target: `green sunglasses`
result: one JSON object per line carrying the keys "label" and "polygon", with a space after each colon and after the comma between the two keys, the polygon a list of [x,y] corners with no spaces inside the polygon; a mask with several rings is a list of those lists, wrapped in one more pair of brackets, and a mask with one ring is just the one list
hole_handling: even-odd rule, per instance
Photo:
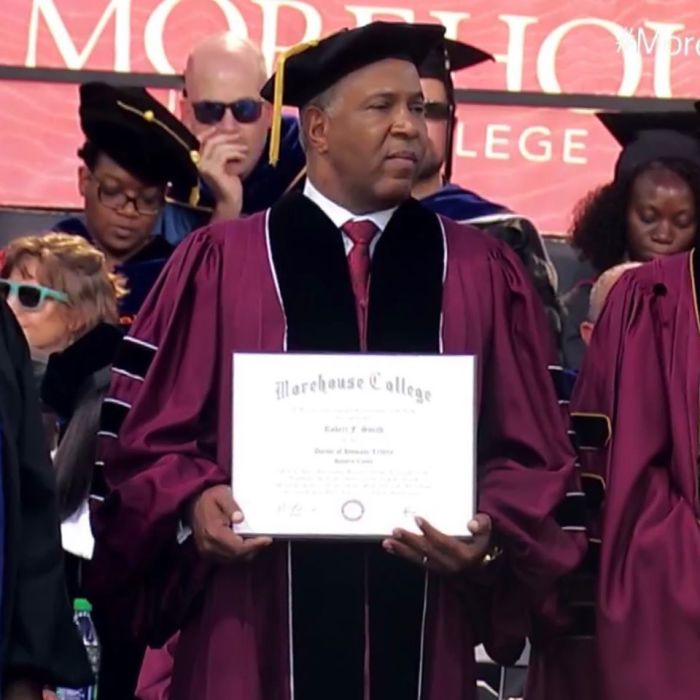
{"label": "green sunglasses", "polygon": [[44,286],[22,282],[17,282],[4,278],[0,278],[0,299],[7,301],[10,296],[14,296],[24,308],[35,310],[41,307],[47,299],[52,299],[67,304],[69,303],[69,297],[64,293]]}

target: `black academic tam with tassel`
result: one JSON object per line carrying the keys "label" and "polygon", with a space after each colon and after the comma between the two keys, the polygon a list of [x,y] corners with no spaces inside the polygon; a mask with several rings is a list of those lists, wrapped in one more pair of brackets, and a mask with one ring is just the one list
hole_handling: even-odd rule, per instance
{"label": "black academic tam with tassel", "polygon": [[142,87],[119,87],[101,82],[89,82],[80,86],[80,104],[79,111],[81,128],[87,140],[134,177],[150,185],[170,185],[172,194],[176,199],[194,204],[198,191],[198,175],[199,143],[195,136],[163,105]]}

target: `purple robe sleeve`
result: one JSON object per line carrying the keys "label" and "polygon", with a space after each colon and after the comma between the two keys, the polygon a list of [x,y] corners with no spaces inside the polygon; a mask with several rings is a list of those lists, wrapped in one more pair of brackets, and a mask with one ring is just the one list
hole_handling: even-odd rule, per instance
{"label": "purple robe sleeve", "polygon": [[491,281],[494,304],[491,342],[482,372],[478,462],[480,471],[479,509],[492,517],[495,530],[506,544],[510,566],[520,581],[533,591],[547,590],[559,578],[577,565],[586,546],[580,522],[560,524],[554,515],[576,483],[575,457],[567,436],[564,422],[548,367],[552,352],[546,319],[539,299],[522,266],[507,249],[492,252]]}
{"label": "purple robe sleeve", "polygon": [[481,370],[480,413],[478,442],[479,498],[478,510],[491,516],[497,541],[506,553],[490,589],[484,640],[490,655],[504,663],[512,663],[519,653],[518,640],[533,632],[533,626],[540,628],[563,624],[556,586],[558,580],[577,566],[584,554],[586,541],[582,519],[560,523],[557,516],[569,494],[579,492],[574,456],[548,367],[554,356],[550,333],[541,303],[522,265],[505,246],[491,252],[490,263],[491,307],[491,337]]}
{"label": "purple robe sleeve", "polygon": [[178,523],[185,518],[189,502],[208,487],[227,481],[227,468],[217,462],[216,378],[221,376],[220,322],[217,314],[223,263],[219,241],[205,230],[192,235],[175,253],[148,298],[114,362],[113,379],[103,408],[98,448],[97,483],[103,469],[104,483],[103,503],[93,500],[92,524],[97,544],[90,575],[93,595],[105,597],[116,619],[134,620],[132,632],[155,645],[164,643],[209,572],[195,553],[192,538],[180,545],[177,540]]}

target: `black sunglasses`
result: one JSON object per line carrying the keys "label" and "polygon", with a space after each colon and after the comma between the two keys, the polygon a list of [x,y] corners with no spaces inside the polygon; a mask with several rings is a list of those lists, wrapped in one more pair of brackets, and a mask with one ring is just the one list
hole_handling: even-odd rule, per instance
{"label": "black sunglasses", "polygon": [[424,115],[427,120],[436,121],[446,121],[451,117],[452,111],[452,106],[446,102],[433,102],[429,101],[424,103]]}
{"label": "black sunglasses", "polygon": [[263,101],[251,98],[243,98],[230,103],[226,103],[217,101],[203,101],[191,103],[197,121],[203,124],[211,125],[219,123],[224,117],[226,110],[230,109],[235,120],[244,124],[256,122],[261,117],[263,106]]}

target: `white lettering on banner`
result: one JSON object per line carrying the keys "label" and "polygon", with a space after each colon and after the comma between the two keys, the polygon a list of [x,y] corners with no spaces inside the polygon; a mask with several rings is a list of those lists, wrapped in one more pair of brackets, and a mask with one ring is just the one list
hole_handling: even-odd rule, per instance
{"label": "white lettering on banner", "polygon": [[587,129],[566,128],[564,132],[563,151],[563,162],[574,165],[584,165],[588,163],[588,158],[584,155],[580,156],[572,154],[575,151],[586,151],[586,141],[576,141],[575,137],[579,136],[583,138],[587,137],[589,133]]}
{"label": "white lettering on banner", "polygon": [[441,24],[445,27],[445,34],[447,38],[455,39],[459,39],[459,25],[461,21],[469,19],[471,15],[466,12],[459,12],[434,10],[428,13],[433,17]]}
{"label": "white lettering on banner", "polygon": [[376,16],[387,17],[385,16],[395,17],[405,22],[411,23],[415,22],[415,14],[413,10],[408,8],[385,7],[352,5],[347,5],[345,9],[356,16],[356,26],[363,26],[374,21]]}
{"label": "white lettering on banner", "polygon": [[671,52],[663,49],[669,46],[671,37],[673,37],[675,31],[682,31],[686,26],[682,24],[672,24],[652,22],[646,22],[645,26],[652,30],[654,35],[654,41],[658,43],[657,49],[654,55],[654,94],[658,97],[672,97],[671,82]]}
{"label": "white lettering on banner", "polygon": [[[171,64],[166,54],[163,42],[164,30],[168,17],[181,0],[163,0],[153,11],[146,23],[144,33],[144,42],[147,57],[156,71],[162,73],[171,73],[183,71],[184,66],[178,66],[176,71]],[[243,38],[248,38],[247,26],[243,17],[234,4],[225,0],[212,0],[217,7],[221,10],[228,25],[228,30],[234,34]]]}
{"label": "white lettering on banner", "polygon": [[[650,41],[645,28],[641,28],[639,32],[639,50],[645,53],[650,54],[654,51],[659,37],[658,33],[654,32]],[[634,36],[630,34],[632,42],[634,40]],[[619,47],[621,50],[622,46]]]}
{"label": "white lettering on banner", "polygon": [[465,125],[461,122],[457,123],[454,145],[454,149],[456,157],[471,158],[477,158],[478,155],[477,151],[467,148],[465,141]]}
{"label": "white lettering on banner", "polygon": [[114,70],[128,72],[130,68],[130,50],[131,46],[130,25],[130,0],[111,0],[100,17],[82,51],[78,51],[65,25],[53,0],[33,0],[28,31],[28,40],[25,67],[37,67],[37,48],[40,17],[43,16],[47,27],[66,66],[71,69],[78,70],[84,68],[100,37],[104,31],[111,17],[114,16],[115,30],[115,39]]}
{"label": "white lettering on banner", "polygon": [[[534,162],[547,162],[552,160],[552,153],[551,130],[548,128],[540,126],[533,126],[525,129],[520,136],[519,141],[519,149],[525,159]],[[542,149],[540,153],[535,153],[530,150],[528,144],[531,135],[539,134],[548,137],[547,139],[540,139],[534,143]]]}
{"label": "white lettering on banner", "polygon": [[[561,140],[554,136],[551,129],[543,125],[530,125],[518,132],[509,124],[487,124],[480,130],[470,129],[468,136],[466,125],[460,121],[457,126],[455,140],[455,155],[460,158],[469,158],[474,159],[482,157],[489,160],[513,160],[519,157],[526,161],[537,162],[552,162],[556,160],[569,165],[585,165],[588,161],[585,155],[587,144],[585,140],[589,133],[586,129],[568,128],[563,130]],[[585,153],[579,155],[580,150]]]}
{"label": "white lettering on banner", "polygon": [[[637,30],[626,29],[614,21],[595,17],[575,18],[553,28],[537,46],[530,38],[529,26],[542,24],[543,19],[534,16],[502,14],[493,17],[492,26],[500,23],[506,32],[504,51],[494,53],[496,60],[505,66],[505,84],[489,86],[518,92],[525,84],[525,57],[534,53],[536,57],[536,81],[545,93],[562,93],[557,73],[560,45],[576,30],[583,27],[601,29],[615,39],[622,62],[622,75],[617,95],[633,96],[639,87],[645,61],[652,62],[654,94],[659,97],[672,97],[671,72],[673,57],[682,54],[684,59],[700,53],[700,41],[696,36],[678,35],[686,26],[680,23],[647,21]],[[324,5],[317,0],[201,0],[197,4],[197,12],[220,12],[223,18],[222,27],[239,36],[259,35],[268,70],[272,70],[277,55],[291,44],[317,38],[337,28],[338,15],[324,15]],[[60,0],[31,0],[25,66],[37,66],[40,31],[48,30],[66,67],[76,69],[90,67],[91,58],[99,44],[111,38],[110,29],[114,23],[114,71],[131,71],[131,52],[135,41],[131,31],[132,10],[144,0],[99,0],[99,5],[104,8],[84,46],[78,48],[59,10]],[[418,7],[444,26],[448,37],[468,36],[468,24],[475,21],[472,12],[432,9],[430,0],[416,0],[415,8],[351,4],[344,8],[353,19],[347,25],[362,26],[378,18],[388,18],[414,23]],[[164,34],[168,19],[182,0],[157,0],[154,8],[145,19],[144,42],[146,57],[156,72],[171,73],[182,69],[181,65],[173,66],[164,45]],[[304,22],[302,35],[290,38],[284,12],[297,13]],[[260,8],[261,16],[251,20],[250,32],[240,8]],[[98,0],[70,0],[76,6],[97,4]],[[592,76],[589,89],[595,89],[595,76]],[[323,26],[327,20],[333,26]],[[613,54],[611,43],[610,60]]]}
{"label": "white lettering on banner", "polygon": [[498,19],[504,22],[509,28],[507,51],[505,54],[494,54],[495,60],[506,64],[506,90],[511,91],[522,91],[525,48],[525,36],[527,27],[538,22],[535,17],[529,17],[509,15],[499,15]]}
{"label": "white lettering on banner", "polygon": [[537,74],[540,85],[544,92],[555,93],[561,93],[561,89],[556,73],[556,59],[558,49],[562,41],[572,30],[587,26],[599,27],[611,33],[619,46],[623,46],[623,77],[617,94],[624,96],[633,96],[638,87],[642,73],[642,58],[640,52],[635,49],[628,50],[629,32],[618,24],[608,20],[596,18],[584,18],[567,22],[559,26],[548,35],[541,45],[537,60]]}
{"label": "white lettering on banner", "polygon": [[500,160],[509,160],[511,156],[506,152],[497,153],[494,149],[496,145],[503,145],[508,146],[509,142],[507,138],[498,138],[495,133],[499,131],[508,134],[511,132],[511,126],[506,124],[489,124],[486,129],[486,133],[484,149],[484,154],[486,158]]}
{"label": "white lettering on banner", "polygon": [[[318,10],[311,4],[297,0],[250,0],[261,8],[263,17],[261,46],[269,75],[272,73],[277,53],[286,50],[290,46],[317,38],[322,36],[322,17]],[[305,29],[303,35],[295,40],[289,45],[281,46],[277,44],[279,12],[283,7],[299,12],[305,19]]]}

